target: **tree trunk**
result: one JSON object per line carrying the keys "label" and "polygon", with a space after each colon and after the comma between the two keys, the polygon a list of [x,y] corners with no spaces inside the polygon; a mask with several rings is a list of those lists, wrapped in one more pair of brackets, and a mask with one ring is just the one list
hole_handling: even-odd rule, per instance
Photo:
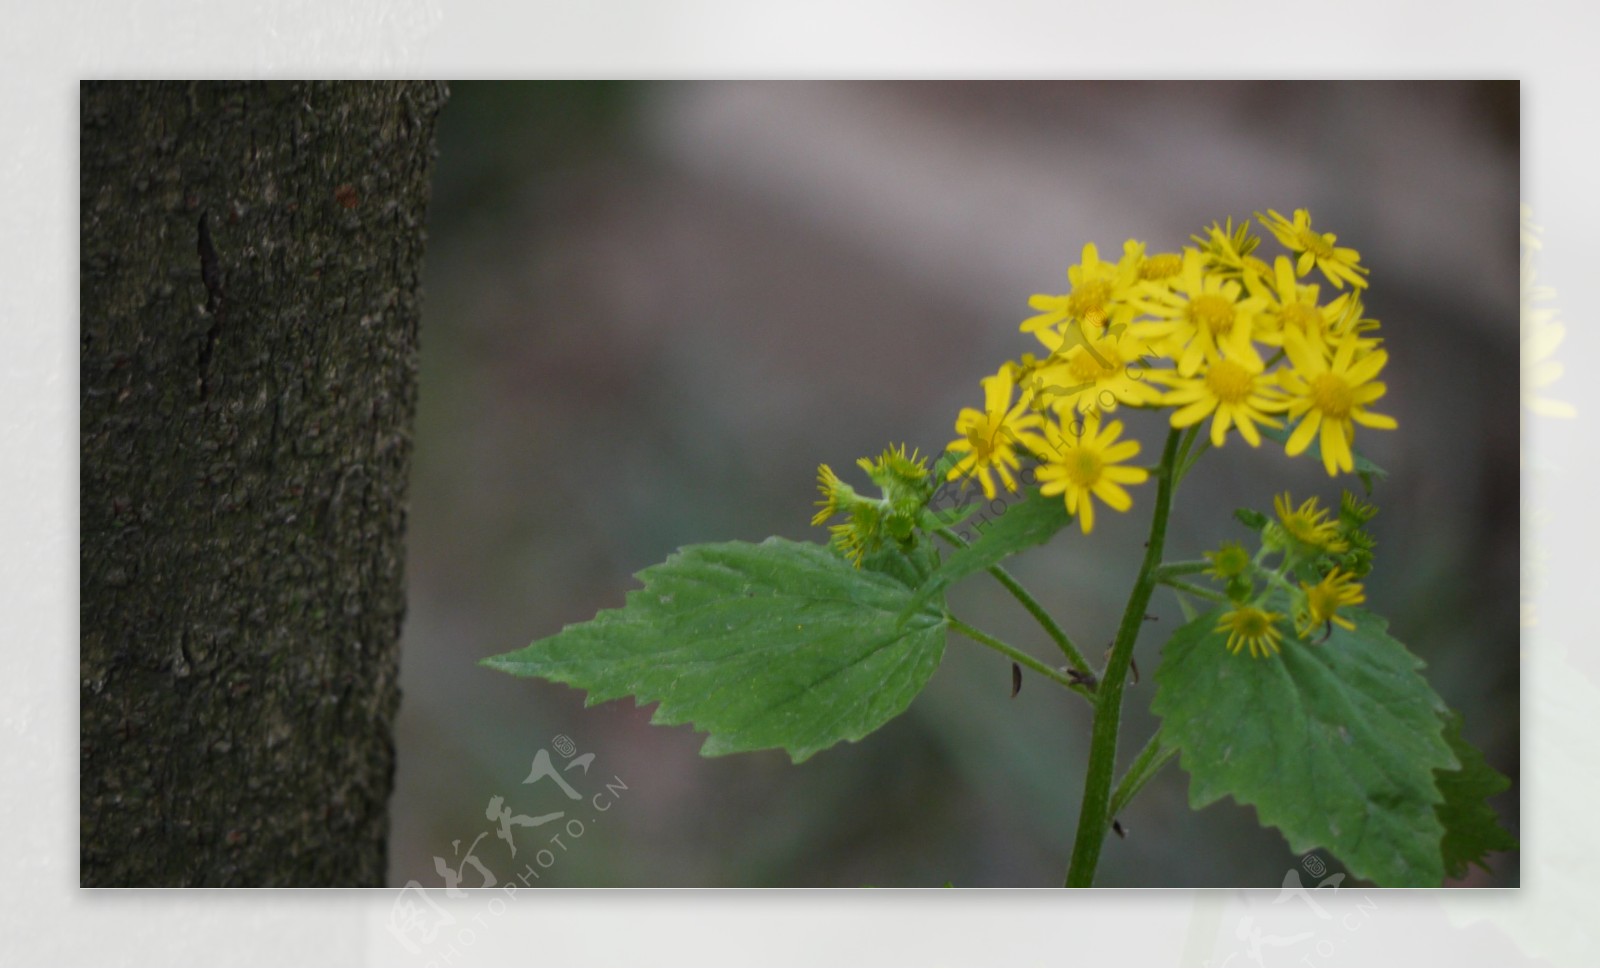
{"label": "tree trunk", "polygon": [[446,91],[433,83],[87,83],[81,86],[81,681],[80,880],[84,886],[205,885],[308,886],[384,884],[403,587],[403,533],[416,383],[419,282],[436,116]]}

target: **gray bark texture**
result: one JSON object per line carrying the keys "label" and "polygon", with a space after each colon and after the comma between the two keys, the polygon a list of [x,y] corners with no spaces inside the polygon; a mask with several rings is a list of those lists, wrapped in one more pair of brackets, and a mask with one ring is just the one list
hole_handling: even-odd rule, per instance
{"label": "gray bark texture", "polygon": [[403,541],[417,370],[419,284],[436,115],[447,95],[443,85],[412,83],[85,83],[81,86],[80,881],[83,886],[374,886],[384,884],[400,627],[404,609]]}

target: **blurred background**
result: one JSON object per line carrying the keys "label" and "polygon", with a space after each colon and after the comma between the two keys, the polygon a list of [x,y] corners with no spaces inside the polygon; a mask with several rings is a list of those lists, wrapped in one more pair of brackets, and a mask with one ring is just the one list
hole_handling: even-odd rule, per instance
{"label": "blurred background", "polygon": [[[477,886],[485,876],[461,865],[469,850],[502,885],[532,865],[542,886],[1046,886],[1060,884],[1069,858],[1090,730],[1087,706],[1032,676],[1013,701],[1007,661],[955,635],[927,691],[881,732],[792,766],[780,751],[701,759],[692,729],[656,727],[629,699],[585,709],[580,691],[491,672],[475,664],[621,604],[635,573],[685,544],[769,536],[825,540],[810,524],[817,464],[842,468],[894,441],[939,453],[961,407],[981,403],[980,379],[1034,345],[1018,328],[1031,294],[1067,291],[1066,270],[1088,240],[1115,254],[1129,236],[1171,251],[1212,220],[1303,207],[1373,267],[1368,305],[1391,349],[1386,406],[1402,429],[1358,434],[1357,446],[1392,473],[1376,490],[1378,555],[1368,602],[1430,667],[1427,675],[1495,767],[1519,781],[1518,86],[1513,82],[539,83],[457,83],[441,121],[425,285],[421,398],[415,452],[390,883],[443,884],[435,857]],[[1186,775],[1172,761],[1121,817],[1129,837],[1109,840],[1097,878],[1101,886],[1278,886],[1297,861],[1280,835],[1231,800],[1189,811]],[[1141,554],[1152,494],[1137,491],[1135,508],[1014,560],[1014,570],[1082,644],[1108,644]],[[1190,558],[1244,532],[1229,514],[1285,490],[1336,502],[1340,487],[1314,461],[1231,441],[1186,480],[1169,535],[1169,558]],[[485,808],[494,796],[528,817],[566,807],[550,784],[523,785],[535,755],[563,734],[595,758],[590,771],[565,775],[587,797],[620,778],[607,812],[575,811],[584,833],[536,855],[561,825],[514,829],[522,852],[512,860]],[[1012,599],[981,575],[952,592],[953,611],[1051,661],[1053,648]],[[1181,612],[1161,590],[1137,653],[1147,677],[1126,696],[1124,761],[1154,729],[1149,673]],[[1468,880],[1473,885],[1518,885],[1514,855]],[[1131,414],[1130,432],[1159,449],[1160,416]],[[1493,804],[1516,834],[1520,783]]]}

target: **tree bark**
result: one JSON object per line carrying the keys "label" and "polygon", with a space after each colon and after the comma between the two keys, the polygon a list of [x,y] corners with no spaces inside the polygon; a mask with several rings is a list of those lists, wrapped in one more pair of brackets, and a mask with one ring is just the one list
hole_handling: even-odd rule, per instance
{"label": "tree bark", "polygon": [[85,83],[81,86],[81,624],[80,878],[82,886],[311,886],[384,884],[403,586],[403,539],[417,368],[418,290],[436,117],[446,89],[429,83]]}

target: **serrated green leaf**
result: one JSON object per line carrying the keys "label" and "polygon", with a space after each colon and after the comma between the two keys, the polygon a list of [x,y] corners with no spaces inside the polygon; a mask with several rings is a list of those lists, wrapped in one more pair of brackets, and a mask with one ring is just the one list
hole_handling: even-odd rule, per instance
{"label": "serrated green leaf", "polygon": [[1034,488],[1024,496],[1011,496],[1011,501],[998,515],[981,520],[967,530],[972,537],[968,546],[951,551],[923,586],[919,599],[937,595],[955,581],[993,566],[1014,553],[1044,543],[1073,520],[1060,497],[1045,497]]}
{"label": "serrated green leaf", "polygon": [[660,700],[651,722],[666,724],[690,723],[709,734],[701,753],[708,756],[766,748],[783,748],[797,763],[842,740],[857,741],[906,709],[940,663],[946,636],[942,599],[908,610],[913,591],[902,579],[869,568],[857,569],[825,546],[771,538],[758,545],[740,542],[690,546],[638,574],[645,587],[628,593],[625,604],[522,649],[484,660],[485,665],[519,676],[540,677],[588,690],[587,704],[632,695],[640,705]]}
{"label": "serrated green leaf", "polygon": [[1444,704],[1416,671],[1424,664],[1386,633],[1384,620],[1356,608],[1340,610],[1356,623],[1354,633],[1336,627],[1327,641],[1314,646],[1286,637],[1280,654],[1260,659],[1227,651],[1225,634],[1214,631],[1223,610],[1215,609],[1180,628],[1164,647],[1153,710],[1162,720],[1163,738],[1181,751],[1181,766],[1190,774],[1190,804],[1198,809],[1230,794],[1241,804],[1255,806],[1260,823],[1279,828],[1297,854],[1321,847],[1337,854],[1353,875],[1385,885],[1438,886],[1445,875],[1440,844],[1445,831],[1434,808],[1443,800],[1433,772],[1459,767],[1442,734]]}
{"label": "serrated green leaf", "polygon": [[1445,716],[1444,737],[1461,765],[1460,770],[1436,772],[1436,779],[1444,800],[1437,808],[1437,814],[1445,830],[1442,847],[1445,870],[1449,877],[1459,879],[1466,876],[1470,863],[1489,871],[1485,858],[1489,852],[1518,850],[1516,838],[1500,826],[1494,810],[1485,803],[1487,798],[1509,788],[1512,782],[1488,764],[1482,753],[1466,741],[1461,734],[1463,719],[1459,713],[1450,710]]}
{"label": "serrated green leaf", "polygon": [[[1366,491],[1371,494],[1374,478],[1381,480],[1388,478],[1388,472],[1371,461],[1358,451],[1352,448],[1354,471],[1362,481]],[[1261,425],[1260,430],[1262,435],[1280,444],[1286,444],[1293,430],[1292,426],[1277,428]],[[1320,436],[1313,439],[1305,454],[1320,464],[1322,460],[1320,446]]]}

